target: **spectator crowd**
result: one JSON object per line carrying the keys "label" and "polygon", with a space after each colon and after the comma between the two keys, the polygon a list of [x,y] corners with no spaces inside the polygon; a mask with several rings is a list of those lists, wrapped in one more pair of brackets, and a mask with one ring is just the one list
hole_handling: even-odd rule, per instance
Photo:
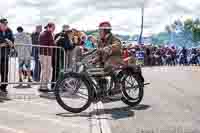
{"label": "spectator crowd", "polygon": [[140,61],[142,61],[142,65],[147,66],[153,66],[172,65],[199,65],[200,63],[200,48],[187,48],[183,47],[181,48],[177,48],[174,46],[165,46],[143,45],[135,45],[131,44],[129,45],[125,45],[124,48],[125,53],[126,53],[124,58],[131,56],[132,58],[131,62],[137,63],[138,59]]}
{"label": "spectator crowd", "polygon": [[[48,23],[44,28],[44,32],[42,25],[37,25],[35,31],[31,34],[25,32],[24,27],[20,26],[16,28],[17,33],[14,35],[12,30],[9,28],[7,19],[2,18],[4,19],[0,19],[0,71],[1,82],[0,89],[0,95],[7,95],[7,89],[9,62],[9,57],[13,56],[18,57],[18,65],[19,81],[19,85],[15,88],[19,88],[23,87],[23,79],[28,79],[28,82],[32,82],[34,81],[43,83],[38,90],[41,92],[52,92],[54,87],[53,83],[49,89],[48,83],[57,81],[61,70],[68,69],[72,68],[73,61],[80,61],[82,56],[83,52],[96,47],[96,38],[93,36],[87,36],[85,33],[73,28],[68,25],[63,25],[62,31],[57,34],[55,32],[56,27],[54,23]],[[34,61],[34,66],[32,69],[32,64]],[[27,87],[31,87],[29,84]]]}

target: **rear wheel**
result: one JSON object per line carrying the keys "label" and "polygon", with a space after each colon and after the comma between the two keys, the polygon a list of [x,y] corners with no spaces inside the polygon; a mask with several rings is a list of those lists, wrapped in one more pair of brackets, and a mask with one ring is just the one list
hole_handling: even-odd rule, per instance
{"label": "rear wheel", "polygon": [[59,105],[64,109],[70,112],[75,113],[79,113],[87,109],[90,105],[92,100],[91,99],[91,89],[86,79],[83,75],[76,73],[71,72],[65,74],[62,79],[58,80],[55,86],[55,93],[56,99]]}
{"label": "rear wheel", "polygon": [[139,78],[139,73],[138,75],[136,74],[127,74],[123,76],[122,83],[122,90],[123,96],[121,100],[126,104],[130,106],[136,106],[142,101],[144,93],[143,87],[143,83],[140,77]]}

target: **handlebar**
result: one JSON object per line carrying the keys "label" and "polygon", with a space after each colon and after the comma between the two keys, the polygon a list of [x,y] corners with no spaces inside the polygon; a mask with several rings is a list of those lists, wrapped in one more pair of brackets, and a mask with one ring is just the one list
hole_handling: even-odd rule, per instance
{"label": "handlebar", "polygon": [[84,53],[83,56],[85,57],[92,54],[98,50],[96,48],[91,51]]}
{"label": "handlebar", "polygon": [[76,63],[78,65],[82,65],[87,66],[89,62],[88,63],[88,58],[91,58],[87,56],[94,54],[97,50],[96,48],[91,50],[90,50],[87,52],[83,53],[82,58],[80,62]]}

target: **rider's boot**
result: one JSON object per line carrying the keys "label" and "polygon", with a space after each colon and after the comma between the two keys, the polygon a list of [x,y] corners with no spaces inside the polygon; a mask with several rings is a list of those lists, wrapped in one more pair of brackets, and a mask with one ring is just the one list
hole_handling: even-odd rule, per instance
{"label": "rider's boot", "polygon": [[104,96],[106,91],[107,81],[107,80],[103,78],[104,79],[99,79],[98,82],[99,86],[99,90],[97,90],[98,92],[98,96]]}
{"label": "rider's boot", "polygon": [[115,72],[113,70],[110,74],[112,77],[115,83],[114,88],[111,89],[109,93],[110,96],[111,94],[111,96],[116,94],[121,93],[121,87],[122,87],[120,82],[120,78],[119,80],[117,75],[119,75]]}

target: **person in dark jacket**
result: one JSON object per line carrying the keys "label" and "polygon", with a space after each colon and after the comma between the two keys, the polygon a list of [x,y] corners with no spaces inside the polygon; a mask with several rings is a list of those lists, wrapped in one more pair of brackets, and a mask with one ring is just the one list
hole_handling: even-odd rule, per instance
{"label": "person in dark jacket", "polygon": [[183,55],[183,62],[185,65],[188,64],[187,58],[188,54],[188,52],[186,48],[184,47],[183,47],[180,53]]}
{"label": "person in dark jacket", "polygon": [[[33,46],[32,49],[32,56],[34,59],[35,63],[35,67],[33,71],[33,80],[36,81],[40,81],[41,66],[39,58],[39,47],[35,46],[35,47]],[[36,26],[36,31],[31,35],[32,43],[34,45],[39,45],[39,38],[40,34],[42,31],[42,27],[43,26],[40,25]]]}
{"label": "person in dark jacket", "polygon": [[[12,30],[7,26],[8,23],[6,19],[0,19],[0,68],[1,82],[7,83],[8,81],[8,67],[9,59],[10,47],[11,49],[14,45],[14,38]],[[5,97],[6,95],[7,97],[7,84],[0,84],[0,95]]]}
{"label": "person in dark jacket", "polygon": [[39,38],[40,46],[41,44],[40,53],[41,69],[41,79],[42,85],[40,87],[39,91],[42,92],[51,92],[50,88],[49,90],[48,87],[49,79],[51,75],[52,62],[53,48],[52,46],[55,46],[54,40],[54,36],[53,34],[55,30],[55,24],[53,23],[48,23],[45,27],[46,30],[42,33],[41,34]]}
{"label": "person in dark jacket", "polygon": [[145,65],[149,66],[151,63],[151,53],[150,48],[147,47],[146,49],[145,58]]}
{"label": "person in dark jacket", "polygon": [[[64,65],[65,60],[68,56],[67,57],[67,52],[71,51],[74,47],[73,42],[72,44],[70,37],[69,39],[69,34],[72,33],[72,30],[70,30],[68,25],[64,25],[63,28],[63,29],[60,33],[56,34],[55,39],[56,46],[60,47],[61,48],[54,49],[53,55],[52,58],[52,66],[53,70],[52,75],[52,82],[56,82],[58,80],[60,71],[65,69],[65,63]],[[52,84],[51,88],[53,89],[55,84]],[[71,56],[70,58],[72,58]]]}

